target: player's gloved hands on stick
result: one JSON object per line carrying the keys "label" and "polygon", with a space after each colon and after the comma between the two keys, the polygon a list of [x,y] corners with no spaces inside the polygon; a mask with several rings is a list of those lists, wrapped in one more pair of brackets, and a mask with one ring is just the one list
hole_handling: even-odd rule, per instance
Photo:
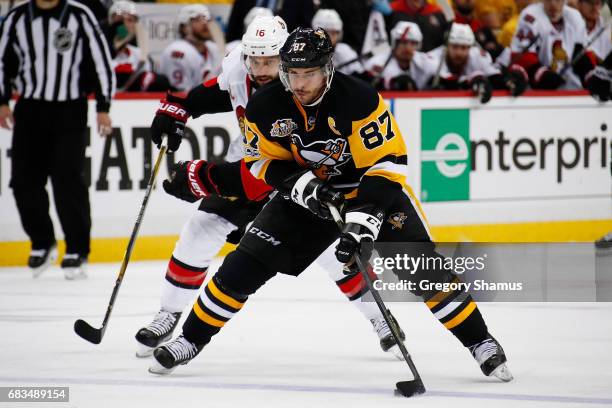
{"label": "player's gloved hands on stick", "polygon": [[492,86],[489,80],[485,76],[479,75],[470,80],[469,84],[472,91],[475,96],[479,98],[480,102],[484,104],[490,100],[492,96]]}
{"label": "player's gloved hands on stick", "polygon": [[340,209],[344,203],[344,196],[341,192],[337,191],[325,184],[325,182],[317,177],[313,172],[309,170],[303,173],[300,173],[288,179],[286,183],[291,184],[295,178],[295,182],[291,186],[290,195],[291,200],[312,212],[323,219],[333,219],[326,203],[328,203]]}
{"label": "player's gloved hands on stick", "polygon": [[533,85],[533,89],[542,89],[553,90],[558,88],[566,82],[563,77],[549,68],[542,65],[536,72]]}
{"label": "player's gloved hands on stick", "polygon": [[360,206],[352,209],[346,213],[344,227],[340,237],[339,243],[336,247],[335,255],[338,260],[343,263],[348,263],[358,252],[362,259],[369,259],[373,248],[373,242],[377,239],[384,217],[384,212],[371,206]]}
{"label": "player's gloved hands on stick", "polygon": [[160,104],[155,116],[151,125],[151,138],[158,148],[161,146],[162,140],[164,133],[168,138],[168,152],[174,152],[179,148],[184,132],[185,125],[190,115],[184,107],[184,99],[168,93],[164,99],[160,100]]}
{"label": "player's gloved hands on stick", "polygon": [[178,198],[192,203],[211,194],[219,194],[218,186],[214,183],[210,175],[210,170],[215,166],[203,160],[194,160],[192,161],[182,161],[173,165],[169,179],[163,181],[163,189],[169,194]]}
{"label": "player's gloved hands on stick", "polygon": [[524,68],[518,64],[514,64],[509,67],[506,82],[512,96],[519,96],[524,93],[528,85],[528,75]]}
{"label": "player's gloved hands on stick", "polygon": [[586,87],[589,91],[592,96],[597,100],[604,102],[609,100],[611,96],[610,95],[612,89],[611,86],[611,76],[609,72],[603,67],[598,66],[586,75],[585,82]]}

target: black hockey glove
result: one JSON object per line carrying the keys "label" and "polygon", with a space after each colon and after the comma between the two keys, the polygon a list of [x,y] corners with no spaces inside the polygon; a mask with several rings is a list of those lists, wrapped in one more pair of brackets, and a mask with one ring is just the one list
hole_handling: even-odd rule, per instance
{"label": "black hockey glove", "polygon": [[597,67],[586,75],[585,82],[586,87],[590,93],[596,100],[604,102],[610,100],[611,86],[611,80],[612,76],[609,71],[602,67]]}
{"label": "black hockey glove", "polygon": [[557,89],[565,83],[565,81],[563,77],[557,73],[549,69],[548,67],[542,66],[537,71],[534,78],[533,89],[543,89],[552,90]]}
{"label": "black hockey glove", "polygon": [[362,259],[369,259],[373,249],[373,243],[378,236],[384,216],[383,211],[369,206],[360,206],[353,209],[346,213],[345,220],[345,225],[340,236],[339,244],[336,247],[335,255],[339,261],[346,264],[358,253]]}
{"label": "black hockey glove", "polygon": [[415,82],[410,75],[404,74],[395,77],[390,80],[390,89],[397,91],[414,91],[418,89]]}
{"label": "black hockey glove", "polygon": [[211,194],[218,194],[218,188],[212,180],[210,176],[210,170],[215,166],[203,160],[196,160],[192,161],[182,161],[175,164],[172,168],[169,179],[163,181],[163,189],[169,194],[178,198],[192,203]]}
{"label": "black hockey glove", "polygon": [[325,182],[317,177],[312,171],[308,171],[294,175],[285,182],[290,185],[290,196],[291,200],[314,213],[321,218],[326,219],[333,219],[327,205],[327,202],[339,209],[344,205],[344,195],[325,184]]}
{"label": "black hockey glove", "polygon": [[183,105],[184,101],[183,99],[168,93],[164,99],[160,100],[160,104],[155,116],[151,125],[151,138],[158,148],[161,146],[163,134],[167,135],[168,139],[168,152],[174,152],[179,148],[184,132],[185,125],[190,115]]}
{"label": "black hockey glove", "polygon": [[524,68],[518,64],[514,64],[509,67],[507,77],[506,83],[509,90],[512,96],[519,96],[524,93],[528,85],[528,75]]}
{"label": "black hockey glove", "polygon": [[492,86],[489,80],[485,76],[479,75],[470,80],[469,85],[471,89],[473,94],[479,99],[482,104],[486,104],[490,100],[492,96]]}

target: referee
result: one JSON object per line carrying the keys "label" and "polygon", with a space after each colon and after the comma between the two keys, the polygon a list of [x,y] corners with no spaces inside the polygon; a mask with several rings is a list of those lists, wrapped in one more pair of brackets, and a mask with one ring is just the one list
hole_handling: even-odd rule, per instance
{"label": "referee", "polygon": [[[111,121],[108,113],[115,88],[115,80],[108,48],[95,17],[87,7],[73,0],[30,0],[11,10],[0,26],[0,126],[10,130],[13,126],[11,176],[10,181],[23,227],[31,242],[31,252],[27,263],[36,277],[50,265],[57,255],[55,235],[49,212],[49,199],[45,186],[50,176],[55,204],[66,242],[66,252],[61,265],[66,279],[83,278],[90,247],[91,220],[88,188],[84,177],[87,119],[87,91],[95,89],[97,104],[97,124],[100,135],[108,135],[111,131]],[[14,88],[20,95],[13,114],[8,104]]]}

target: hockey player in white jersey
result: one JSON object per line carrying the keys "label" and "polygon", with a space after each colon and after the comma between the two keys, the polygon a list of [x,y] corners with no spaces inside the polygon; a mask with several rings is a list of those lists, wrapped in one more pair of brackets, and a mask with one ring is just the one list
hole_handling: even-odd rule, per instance
{"label": "hockey player in white jersey", "polygon": [[493,89],[509,89],[514,96],[520,95],[525,89],[527,85],[527,73],[521,66],[512,65],[505,74],[494,64],[491,57],[486,51],[475,45],[475,38],[472,30],[468,24],[453,23],[448,36],[447,47],[442,46],[430,51],[429,55],[435,59],[438,67],[437,76],[434,80],[434,86],[439,89],[471,89],[474,95],[478,97],[481,103],[487,103],[491,98]]}
{"label": "hockey player in white jersey", "polygon": [[187,91],[207,80],[215,77],[219,74],[222,57],[218,47],[214,42],[209,40],[210,35],[208,25],[211,18],[210,12],[206,6],[200,5],[188,5],[181,9],[178,16],[178,22],[184,28],[185,38],[177,39],[165,48],[160,57],[158,72],[166,76],[176,90]]}
{"label": "hockey player in white jersey", "polygon": [[425,53],[419,51],[423,38],[421,31],[418,25],[412,22],[399,21],[390,32],[392,48],[389,52],[373,56],[366,63],[366,68],[375,79],[376,88],[388,90],[421,90],[425,89],[434,76],[437,68],[434,58]]}
{"label": "hockey player in white jersey", "polygon": [[[241,199],[230,200],[213,194],[203,199],[198,210],[184,226],[168,265],[162,290],[161,309],[151,323],[137,332],[136,339],[139,345],[138,357],[150,356],[154,348],[170,338],[183,310],[190,304],[206,277],[208,268],[213,258],[226,241],[237,243],[245,227],[259,212],[266,200],[252,201]],[[252,94],[260,87],[277,80],[280,60],[278,56],[280,48],[288,35],[283,20],[279,17],[258,17],[248,28],[242,40],[242,44],[224,59],[222,72],[218,78],[192,90],[186,98],[179,98],[170,94],[162,102],[151,127],[153,141],[160,145],[162,132],[169,135],[168,143],[170,152],[178,149],[186,120],[189,116],[197,117],[203,114],[235,110],[242,131],[246,104]],[[361,302],[361,296],[367,292],[367,287],[361,275],[346,276],[342,271],[342,265],[335,258],[333,245],[317,261],[330,275],[339,288],[370,322],[379,338],[381,348],[400,358],[399,349],[375,302]],[[252,177],[241,160],[244,152],[242,139],[238,138],[233,141],[228,153],[225,171],[230,167],[236,176],[226,182],[234,185],[244,183],[250,186],[246,196],[253,199],[260,198],[271,190],[268,186]],[[213,192],[223,194],[225,186],[220,183],[208,186]],[[164,182],[164,189],[173,188]]]}
{"label": "hockey player in white jersey", "polygon": [[357,54],[348,44],[341,42],[343,33],[343,22],[337,11],[333,9],[319,9],[313,17],[311,24],[313,28],[323,28],[330,36],[334,48],[333,61],[336,70],[345,74],[361,76],[365,71],[364,67]]}
{"label": "hockey player in white jersey", "polygon": [[[588,88],[594,96],[599,93],[605,85],[601,82],[595,70],[594,57],[591,51],[583,52],[584,47],[589,43],[585,22],[578,11],[564,4],[564,0],[544,0],[527,7],[521,12],[517,29],[511,44],[513,59],[525,69],[529,75],[531,86],[536,89],[575,89]],[[609,84],[604,93],[609,92]]]}

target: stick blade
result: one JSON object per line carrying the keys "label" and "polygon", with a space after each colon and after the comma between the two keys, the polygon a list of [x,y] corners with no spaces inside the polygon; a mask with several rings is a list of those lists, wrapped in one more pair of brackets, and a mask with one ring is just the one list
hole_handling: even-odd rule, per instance
{"label": "stick blade", "polygon": [[102,337],[102,330],[94,328],[89,324],[83,320],[80,319],[75,321],[74,326],[74,332],[82,338],[94,344],[100,344]]}
{"label": "stick blade", "polygon": [[414,396],[426,393],[425,386],[420,378],[412,381],[403,381],[396,383],[396,395],[400,395],[408,398]]}

